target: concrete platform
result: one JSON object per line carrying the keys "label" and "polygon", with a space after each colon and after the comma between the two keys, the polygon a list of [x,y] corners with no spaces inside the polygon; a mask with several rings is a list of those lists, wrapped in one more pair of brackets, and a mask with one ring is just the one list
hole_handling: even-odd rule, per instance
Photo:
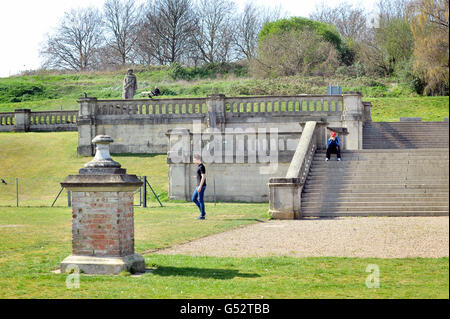
{"label": "concrete platform", "polygon": [[80,270],[81,273],[90,274],[111,274],[116,275],[123,271],[127,271],[133,274],[138,273],[145,272],[145,260],[140,254],[134,254],[123,257],[104,257],[84,256],[70,255],[62,261],[60,265],[61,273],[65,272],[67,267],[72,266],[77,266]]}

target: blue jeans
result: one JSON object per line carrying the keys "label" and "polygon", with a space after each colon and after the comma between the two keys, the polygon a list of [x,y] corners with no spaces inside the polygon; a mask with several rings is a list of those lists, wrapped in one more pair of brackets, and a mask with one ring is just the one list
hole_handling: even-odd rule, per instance
{"label": "blue jeans", "polygon": [[198,190],[197,192],[198,186],[196,187],[194,192],[192,196],[192,201],[196,204],[199,209],[201,213],[201,217],[205,217],[205,210],[204,197],[204,193],[206,188],[205,184],[201,189],[199,193]]}

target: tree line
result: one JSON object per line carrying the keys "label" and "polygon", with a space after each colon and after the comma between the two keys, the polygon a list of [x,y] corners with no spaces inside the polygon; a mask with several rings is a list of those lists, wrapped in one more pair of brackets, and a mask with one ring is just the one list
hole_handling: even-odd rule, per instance
{"label": "tree line", "polygon": [[448,68],[449,49],[448,42],[449,0],[378,0],[376,12],[371,14],[345,1],[334,7],[320,4],[308,18],[296,17],[287,18],[278,10],[272,11],[248,1],[240,12],[233,0],[149,0],[140,6],[133,0],[105,0],[102,11],[92,7],[69,10],[65,14],[53,33],[49,35],[41,51],[45,59],[44,68],[75,70],[79,71],[103,69],[127,64],[185,66],[198,67],[206,64],[224,64],[237,61],[247,64],[252,75],[270,77],[293,75],[343,76],[395,76],[408,83],[419,93],[430,94],[448,94],[449,83]]}
{"label": "tree line", "polygon": [[169,65],[176,62],[191,66],[197,66],[204,63],[223,63],[256,57],[257,36],[264,23],[279,18],[279,11],[270,11],[251,2],[247,3],[241,13],[232,0],[151,0],[140,6],[133,0],[105,0],[102,11],[92,7],[73,9],[66,13],[53,34],[49,34],[40,54],[45,58],[44,67],[50,68],[76,70],[80,71],[104,68],[113,65],[135,64],[150,65]]}

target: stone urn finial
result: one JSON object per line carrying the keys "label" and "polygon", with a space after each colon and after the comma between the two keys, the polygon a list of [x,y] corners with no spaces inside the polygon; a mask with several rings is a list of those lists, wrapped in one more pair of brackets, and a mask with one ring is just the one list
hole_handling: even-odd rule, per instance
{"label": "stone urn finial", "polygon": [[85,165],[86,168],[120,168],[121,164],[112,160],[110,153],[110,148],[109,144],[113,142],[113,140],[110,136],[106,135],[97,135],[91,142],[96,145],[96,150],[94,159],[86,164]]}

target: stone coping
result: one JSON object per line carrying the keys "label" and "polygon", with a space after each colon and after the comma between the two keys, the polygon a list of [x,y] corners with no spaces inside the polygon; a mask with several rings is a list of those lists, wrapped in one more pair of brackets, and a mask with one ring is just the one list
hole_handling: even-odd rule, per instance
{"label": "stone coping", "polygon": [[142,181],[139,180],[136,175],[121,174],[95,175],[83,175],[69,175],[60,185],[68,190],[77,191],[133,191],[138,188],[142,185]]}

